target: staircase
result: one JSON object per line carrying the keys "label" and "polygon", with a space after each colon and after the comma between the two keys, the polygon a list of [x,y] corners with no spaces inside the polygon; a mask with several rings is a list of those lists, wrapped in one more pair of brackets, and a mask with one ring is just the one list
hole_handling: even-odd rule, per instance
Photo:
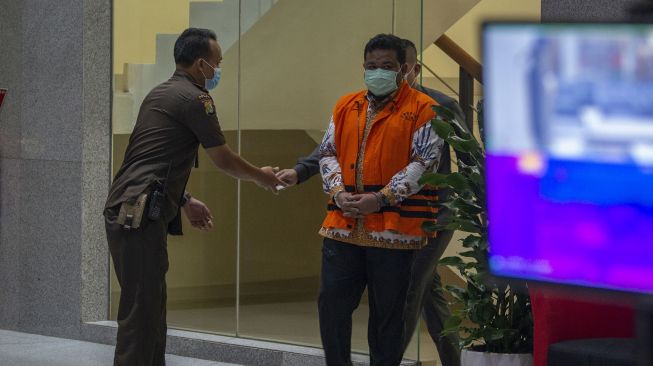
{"label": "staircase", "polygon": [[[317,113],[328,117],[332,105],[340,94],[362,88],[360,73],[360,49],[369,38],[379,32],[393,32],[399,36],[413,39],[419,45],[420,36],[419,23],[420,1],[374,0],[357,1],[355,7],[350,0],[225,0],[221,1],[189,1],[188,26],[208,28],[216,31],[224,56],[222,85],[212,92],[225,130],[238,129],[238,119],[246,129],[293,129],[312,130],[317,137],[327,121],[313,118]],[[155,38],[154,64],[123,64],[122,73],[114,76],[114,133],[131,133],[141,102],[152,88],[168,78],[174,70],[172,50],[178,34],[158,33]],[[424,0],[424,31],[422,38],[426,48],[481,0]],[[308,79],[312,81],[289,93],[270,93],[270,91],[298,78]],[[257,108],[237,108],[239,101],[241,106],[257,104]],[[339,70],[336,78],[328,70]],[[288,113],[289,101],[294,113]],[[288,50],[297,54],[289,58]],[[237,78],[239,71],[241,79],[239,86]],[[272,127],[268,121],[276,121]]]}
{"label": "staircase", "polygon": [[[123,65],[123,73],[114,75],[114,114],[113,133],[131,133],[142,101],[150,90],[160,83],[168,79],[175,69],[173,55],[174,43],[180,34],[156,34],[155,60],[154,64],[136,64],[128,63]],[[246,33],[278,0],[223,0],[221,1],[189,1],[189,14],[187,27],[209,28],[215,31],[224,55],[239,41],[239,32]]]}

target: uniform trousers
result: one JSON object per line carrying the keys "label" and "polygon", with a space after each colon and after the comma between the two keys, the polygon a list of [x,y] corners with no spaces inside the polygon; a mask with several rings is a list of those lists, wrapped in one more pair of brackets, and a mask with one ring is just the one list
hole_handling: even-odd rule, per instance
{"label": "uniform trousers", "polygon": [[453,235],[453,231],[442,231],[434,238],[430,238],[426,247],[416,252],[412,270],[410,286],[408,292],[407,305],[405,318],[406,324],[406,335],[404,347],[405,349],[408,345],[421,315],[424,319],[429,333],[436,346],[441,362],[443,366],[460,366],[460,352],[458,348],[459,337],[455,332],[445,336],[441,335],[445,321],[451,316],[447,301],[444,295],[440,277],[437,271],[438,261],[442,255]]}
{"label": "uniform trousers", "polygon": [[114,358],[114,366],[165,366],[166,331],[166,285],[165,278],[168,268],[167,237],[167,224],[162,221],[150,221],[144,218],[140,228],[131,230],[119,229],[112,223],[115,219],[110,213],[107,217],[106,224],[109,247],[118,281],[121,289],[117,320],[118,324],[117,340]]}

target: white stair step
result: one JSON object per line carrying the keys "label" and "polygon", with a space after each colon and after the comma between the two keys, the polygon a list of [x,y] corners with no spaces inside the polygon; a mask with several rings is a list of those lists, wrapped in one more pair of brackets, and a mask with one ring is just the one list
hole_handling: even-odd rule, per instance
{"label": "white stair step", "polygon": [[[238,41],[239,36],[238,32],[239,28],[239,5],[238,0],[225,0],[221,2],[196,2],[190,3],[189,20],[190,27],[206,28],[215,31],[220,45],[222,49],[223,54],[233,45]],[[258,1],[252,1],[252,3],[258,3]]]}

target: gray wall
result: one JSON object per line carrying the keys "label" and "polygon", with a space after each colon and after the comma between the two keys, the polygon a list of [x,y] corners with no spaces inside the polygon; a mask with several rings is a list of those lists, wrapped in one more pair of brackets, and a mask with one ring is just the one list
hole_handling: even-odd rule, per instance
{"label": "gray wall", "polygon": [[9,89],[0,118],[0,328],[78,338],[82,321],[106,319],[108,287],[107,281],[108,258],[103,231],[101,211],[110,179],[111,13],[111,0],[27,0],[23,1],[3,1],[0,13],[0,86]]}
{"label": "gray wall", "polygon": [[541,15],[542,21],[622,21],[626,20],[628,14],[627,10],[630,5],[642,0],[541,0]]}

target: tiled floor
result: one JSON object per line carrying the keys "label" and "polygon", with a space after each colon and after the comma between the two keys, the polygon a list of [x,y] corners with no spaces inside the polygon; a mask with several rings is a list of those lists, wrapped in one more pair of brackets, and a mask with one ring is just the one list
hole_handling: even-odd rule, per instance
{"label": "tiled floor", "polygon": [[[112,346],[36,335],[0,330],[0,366],[107,366],[112,365],[114,347]],[[166,366],[235,366],[236,365],[169,355],[166,355]]]}

